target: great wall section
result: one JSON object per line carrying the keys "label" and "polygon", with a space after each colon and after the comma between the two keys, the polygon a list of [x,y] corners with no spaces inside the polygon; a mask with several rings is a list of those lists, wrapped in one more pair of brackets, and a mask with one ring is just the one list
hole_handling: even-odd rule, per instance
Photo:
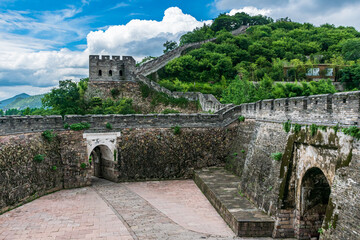
{"label": "great wall section", "polygon": [[[236,106],[221,104],[214,96],[198,93],[186,93],[172,92],[145,77],[159,69],[172,59],[179,56],[186,48],[199,46],[195,45],[179,48],[136,69],[132,57],[108,57],[90,56],[90,80],[94,85],[117,82],[112,77],[124,77],[123,84],[145,84],[155,90],[176,98],[183,97],[192,101],[198,101],[204,111],[211,111],[215,113],[171,114],[93,115],[43,116],[16,116],[0,117],[0,177],[1,183],[0,213],[41,195],[61,189],[88,186],[93,171],[88,164],[90,158],[101,158],[100,166],[94,166],[103,178],[116,182],[145,180],[194,178],[197,184],[236,234],[249,237],[264,236],[277,238],[292,237],[306,239],[319,235],[318,230],[323,229],[319,239],[360,239],[360,140],[343,133],[341,129],[360,125],[360,92],[350,92],[302,97],[266,100]],[[230,195],[241,193],[234,201],[244,202],[248,209],[243,209],[243,214],[263,212],[261,220],[245,220],[238,216],[239,207],[221,199],[224,192],[218,192],[216,186],[232,172],[233,176]],[[64,124],[90,123],[90,129],[79,131],[64,129]],[[41,134],[46,130],[53,130],[57,135],[50,143]],[[42,163],[34,162],[33,158],[39,154],[46,157]],[[291,131],[284,131],[285,122],[293,124]],[[104,80],[101,75],[109,72],[111,68],[111,79]],[[273,153],[282,153],[280,159],[274,160]],[[207,174],[211,174],[218,181],[212,182]],[[109,123],[113,126],[111,130],[105,126]],[[100,66],[102,71],[99,77]]]}

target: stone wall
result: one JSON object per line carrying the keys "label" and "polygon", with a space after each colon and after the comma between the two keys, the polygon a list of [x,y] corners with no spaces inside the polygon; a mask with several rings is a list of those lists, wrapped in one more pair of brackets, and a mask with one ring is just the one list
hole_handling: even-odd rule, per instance
{"label": "stone wall", "polygon": [[[50,142],[43,137],[40,133],[15,134],[10,136],[0,136],[0,213],[18,205],[48,193],[65,188],[82,187],[90,184],[89,179],[89,173],[88,169],[81,169],[80,164],[87,161],[86,150],[83,145],[83,141],[77,132],[68,132],[57,133],[57,136]],[[40,162],[33,160],[36,155],[43,155],[45,159]]]}
{"label": "stone wall", "polygon": [[[0,136],[0,193],[0,213],[15,205],[37,197],[50,192],[58,190],[63,188],[63,166],[59,149],[60,139],[56,138],[50,143],[43,138],[40,133],[32,133],[9,136]],[[44,155],[44,160],[41,162],[34,161],[34,157],[39,154]],[[57,170],[53,170],[53,166],[56,166]]]}
{"label": "stone wall", "polygon": [[266,100],[253,103],[242,104],[237,106],[226,106],[214,114],[148,114],[112,115],[83,115],[85,116],[71,115],[65,116],[63,120],[61,116],[10,116],[0,117],[0,135],[19,133],[43,131],[49,129],[62,130],[65,123],[71,124],[81,122],[88,122],[92,125],[89,131],[106,131],[105,124],[110,121],[115,131],[123,128],[172,127],[176,125],[187,127],[223,127],[235,121],[240,114],[248,119],[255,119],[258,121],[264,121],[282,123],[288,120],[294,123],[310,124],[314,123],[316,124],[332,126],[338,124],[340,126],[359,125],[360,111],[360,91],[340,93],[281,99]]}
{"label": "stone wall", "polygon": [[119,181],[131,181],[135,180],[188,178],[192,176],[194,169],[199,169],[203,167],[223,165],[229,152],[231,143],[236,135],[237,128],[236,124],[225,128],[213,128],[209,129],[201,128],[181,128],[178,134],[174,133],[174,129],[166,129],[162,128],[150,129],[127,129],[123,131],[118,143]]}
{"label": "stone wall", "polygon": [[[358,154],[359,148],[357,141],[341,132],[336,132],[330,127],[325,130],[319,130],[313,136],[309,126],[304,124],[300,132],[292,132],[286,133],[281,123],[258,120],[259,121],[247,120],[239,125],[238,135],[233,142],[227,164],[230,169],[242,178],[239,188],[253,203],[276,219],[276,227],[274,231],[274,237],[296,237],[300,239],[309,239],[310,234],[317,234],[322,222],[325,218],[323,228],[328,229],[329,221],[331,228],[325,232],[324,239],[357,239],[359,235],[359,226],[353,223],[359,220],[357,209],[360,203],[356,197],[360,190],[359,179],[356,174],[360,171]],[[304,204],[308,204],[311,199],[305,199],[302,179],[309,170],[315,168],[321,170],[331,188],[330,204],[327,208],[325,217],[324,213],[325,209],[312,209],[313,213],[304,215]],[[276,161],[270,155],[277,152],[283,153],[282,160]],[[337,224],[343,227],[333,227]]]}

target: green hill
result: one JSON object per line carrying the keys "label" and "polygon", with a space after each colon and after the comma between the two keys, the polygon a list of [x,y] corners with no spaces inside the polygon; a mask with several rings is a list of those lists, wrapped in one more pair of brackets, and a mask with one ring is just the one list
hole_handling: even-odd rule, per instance
{"label": "green hill", "polygon": [[[203,44],[200,48],[189,51],[180,57],[171,61],[162,69],[158,72],[159,78],[158,83],[164,87],[174,91],[211,93],[224,103],[232,102],[238,104],[243,102],[256,101],[266,98],[281,98],[334,92],[330,82],[312,83],[310,85],[305,82],[300,85],[300,81],[307,81],[306,76],[309,67],[320,64],[326,64],[340,70],[336,72],[338,80],[346,82],[346,90],[360,89],[360,33],[353,27],[338,27],[328,24],[317,26],[307,23],[301,23],[293,22],[288,18],[279,19],[275,21],[270,18],[259,16],[252,17],[244,13],[239,13],[233,16],[222,14],[209,26],[205,25],[183,35],[180,39],[180,46],[186,44],[216,37],[216,41]],[[250,25],[245,34],[234,36],[229,32],[243,25]],[[290,81],[295,83],[273,84],[276,81],[285,82]],[[240,100],[234,100],[242,94],[248,96]],[[242,92],[233,92],[241,86]],[[284,67],[290,68],[285,74]]]}
{"label": "green hill", "polygon": [[27,98],[18,98],[13,101],[5,106],[3,109],[17,109],[22,110],[28,108],[39,108],[42,106],[41,99],[44,95],[45,94],[41,94],[41,95],[28,96]]}
{"label": "green hill", "polygon": [[29,97],[31,96],[25,93],[20,93],[22,94],[19,94],[11,98],[0,101],[0,109],[7,109],[7,107],[5,107],[15,101],[17,101],[28,98]]}

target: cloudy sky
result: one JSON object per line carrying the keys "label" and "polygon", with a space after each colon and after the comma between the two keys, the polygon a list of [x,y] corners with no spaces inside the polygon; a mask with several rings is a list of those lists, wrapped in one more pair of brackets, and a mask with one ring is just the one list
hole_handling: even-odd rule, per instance
{"label": "cloudy sky", "polygon": [[274,18],[289,17],[294,21],[305,22],[310,22],[317,25],[328,23],[339,25],[353,26],[360,30],[360,0],[207,0],[165,0],[50,0],[0,0],[0,100],[25,92],[31,95],[47,92],[57,84],[59,80],[70,79],[79,79],[88,76],[88,54],[131,55],[140,60],[146,56],[160,56],[163,48],[162,44],[167,40],[178,40],[181,35],[210,21],[220,13],[227,13],[232,14],[243,11],[252,15],[263,14]]}

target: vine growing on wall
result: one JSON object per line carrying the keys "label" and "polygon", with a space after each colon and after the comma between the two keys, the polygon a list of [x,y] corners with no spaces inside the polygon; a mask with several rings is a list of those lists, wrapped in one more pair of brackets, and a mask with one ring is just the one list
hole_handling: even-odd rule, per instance
{"label": "vine growing on wall", "polygon": [[284,122],[283,124],[283,128],[287,134],[288,133],[289,133],[291,129],[291,125],[292,127],[291,122],[289,119],[288,121]]}

